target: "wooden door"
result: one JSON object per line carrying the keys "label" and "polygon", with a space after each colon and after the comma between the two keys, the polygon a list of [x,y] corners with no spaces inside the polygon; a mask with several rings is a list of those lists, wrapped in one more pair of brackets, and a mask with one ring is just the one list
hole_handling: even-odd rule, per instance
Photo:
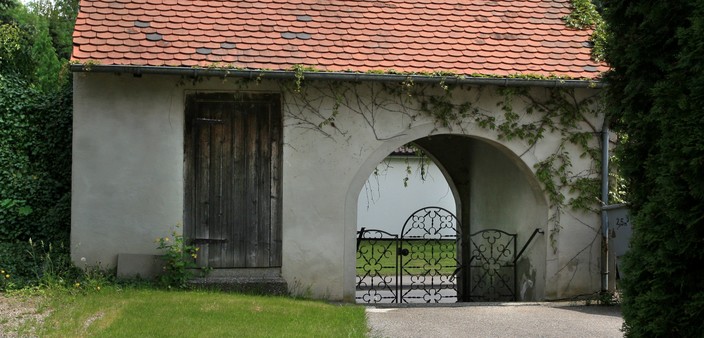
{"label": "wooden door", "polygon": [[197,261],[198,265],[219,268],[281,267],[281,168],[282,118],[279,94],[224,93],[188,95],[186,105],[185,157],[186,176],[185,199],[185,223],[184,228],[186,240],[198,246],[200,251]]}

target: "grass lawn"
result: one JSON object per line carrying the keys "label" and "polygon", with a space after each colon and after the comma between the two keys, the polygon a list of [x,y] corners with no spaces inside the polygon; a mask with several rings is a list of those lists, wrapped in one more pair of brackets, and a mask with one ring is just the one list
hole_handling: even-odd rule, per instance
{"label": "grass lawn", "polygon": [[[402,244],[402,248],[409,249],[409,255],[403,256],[404,268],[403,274],[422,274],[426,273],[448,275],[452,274],[457,267],[456,256],[456,244],[454,240],[431,241],[423,240],[410,241],[406,240]],[[380,275],[387,276],[396,274],[397,257],[395,240],[361,240],[357,256],[357,276],[364,276],[369,269],[372,275]]]}
{"label": "grass lawn", "polygon": [[256,296],[200,291],[167,291],[139,288],[121,290],[107,286],[102,290],[82,295],[67,295],[51,297],[49,308],[53,310],[36,333],[43,337],[236,337],[364,337],[367,331],[364,307],[350,305],[335,305],[322,302],[279,297]]}

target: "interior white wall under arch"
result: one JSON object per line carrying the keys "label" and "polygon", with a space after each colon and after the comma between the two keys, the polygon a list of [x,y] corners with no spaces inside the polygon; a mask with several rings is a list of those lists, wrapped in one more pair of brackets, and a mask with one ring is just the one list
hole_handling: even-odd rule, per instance
{"label": "interior white wall under arch", "polygon": [[[515,154],[511,154],[500,145],[482,141],[474,143],[472,147],[471,181],[470,214],[469,221],[472,232],[495,227],[516,235],[517,255],[526,244],[523,254],[516,263],[517,281],[517,299],[521,301],[536,301],[545,299],[545,283],[547,244],[546,232],[549,212],[547,202],[533,173],[520,162]],[[544,232],[535,236],[532,242],[526,242],[538,227]]]}
{"label": "interior white wall under arch", "polygon": [[[369,177],[359,195],[358,202],[358,228],[375,229],[397,234],[400,233],[402,225],[411,214],[422,207],[437,206],[444,208],[455,214],[456,205],[454,196],[451,188],[440,168],[431,159],[410,155],[394,155],[386,158]],[[421,165],[425,173],[421,175]]]}

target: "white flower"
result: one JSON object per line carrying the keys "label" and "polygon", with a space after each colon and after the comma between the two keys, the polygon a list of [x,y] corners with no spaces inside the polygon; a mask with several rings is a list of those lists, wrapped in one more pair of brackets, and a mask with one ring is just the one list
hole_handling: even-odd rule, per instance
{"label": "white flower", "polygon": [[85,257],[81,257],[80,261],[82,262],[86,262],[86,258]]}

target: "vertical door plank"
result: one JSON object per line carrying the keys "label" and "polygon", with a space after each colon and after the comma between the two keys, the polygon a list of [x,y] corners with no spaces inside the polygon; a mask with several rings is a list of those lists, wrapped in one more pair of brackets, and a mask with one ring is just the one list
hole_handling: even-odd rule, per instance
{"label": "vertical door plank", "polygon": [[[195,172],[195,217],[194,222],[195,234],[195,238],[209,238],[209,214],[210,210],[209,206],[210,202],[209,188],[210,151],[210,125],[194,121],[196,131]],[[200,266],[208,266],[209,249],[207,244],[200,245],[200,255],[198,255],[197,264]],[[205,109],[205,105],[199,104],[201,111],[198,113],[197,118],[209,118],[209,114]]]}
{"label": "vertical door plank", "polygon": [[246,191],[246,169],[247,165],[246,158],[246,143],[247,137],[246,120],[246,116],[241,104],[236,103],[232,116],[233,122],[233,170],[231,175],[233,195],[233,221],[231,225],[232,236],[231,240],[233,244],[233,267],[246,267],[247,240],[247,220],[245,211],[247,206]]}
{"label": "vertical door plank", "polygon": [[183,234],[184,238],[191,239],[195,237],[195,229],[194,225],[195,219],[194,215],[195,207],[195,161],[194,157],[196,144],[195,124],[194,122],[198,109],[197,102],[194,95],[187,96],[185,117],[184,150],[184,174],[185,178],[184,187],[184,223]]}
{"label": "vertical door plank", "polygon": [[[210,130],[210,145],[209,188],[209,203],[208,238],[212,240],[222,239],[223,209],[224,205],[222,200],[223,190],[223,177],[222,173],[223,165],[223,150],[224,126],[222,122],[222,111],[224,108],[224,103],[218,102],[209,105]],[[214,241],[208,244],[208,266],[215,268],[223,267],[221,260],[221,252],[222,244]]]}
{"label": "vertical door plank", "polygon": [[274,96],[270,102],[270,137],[271,159],[270,164],[271,172],[270,207],[269,213],[271,222],[270,251],[270,259],[269,266],[274,267],[280,267],[282,255],[281,247],[282,243],[281,228],[281,204],[280,200],[281,192],[281,154],[282,150],[281,146],[282,142],[282,117],[280,105],[280,100],[278,94]]}
{"label": "vertical door plank", "polygon": [[220,238],[227,241],[220,244],[221,249],[220,252],[221,265],[223,268],[228,267],[234,267],[234,254],[235,243],[233,243],[233,230],[232,225],[234,221],[234,215],[235,211],[233,197],[234,176],[233,141],[233,126],[234,104],[231,102],[224,102],[221,114],[221,120],[223,120],[222,157],[222,174],[221,178],[222,182],[222,214],[220,228]]}
{"label": "vertical door plank", "polygon": [[252,105],[251,102],[246,105],[246,122],[247,133],[246,144],[246,160],[247,164],[246,171],[246,191],[245,195],[247,204],[245,209],[247,225],[247,240],[246,267],[256,267],[257,262],[258,248],[258,229],[256,225],[257,220],[258,202],[258,186],[259,182],[258,177],[258,165],[259,159],[257,156],[258,140],[257,133],[258,127],[257,114],[252,111]]}
{"label": "vertical door plank", "polygon": [[270,173],[271,169],[270,165],[271,161],[270,145],[269,141],[270,115],[269,104],[264,102],[257,102],[253,108],[253,112],[256,114],[258,123],[258,147],[256,155],[258,159],[257,166],[258,183],[257,185],[258,189],[257,198],[258,202],[256,227],[257,229],[257,242],[258,244],[256,262],[256,267],[268,267],[270,262],[271,218],[270,220],[271,192],[271,177]]}

